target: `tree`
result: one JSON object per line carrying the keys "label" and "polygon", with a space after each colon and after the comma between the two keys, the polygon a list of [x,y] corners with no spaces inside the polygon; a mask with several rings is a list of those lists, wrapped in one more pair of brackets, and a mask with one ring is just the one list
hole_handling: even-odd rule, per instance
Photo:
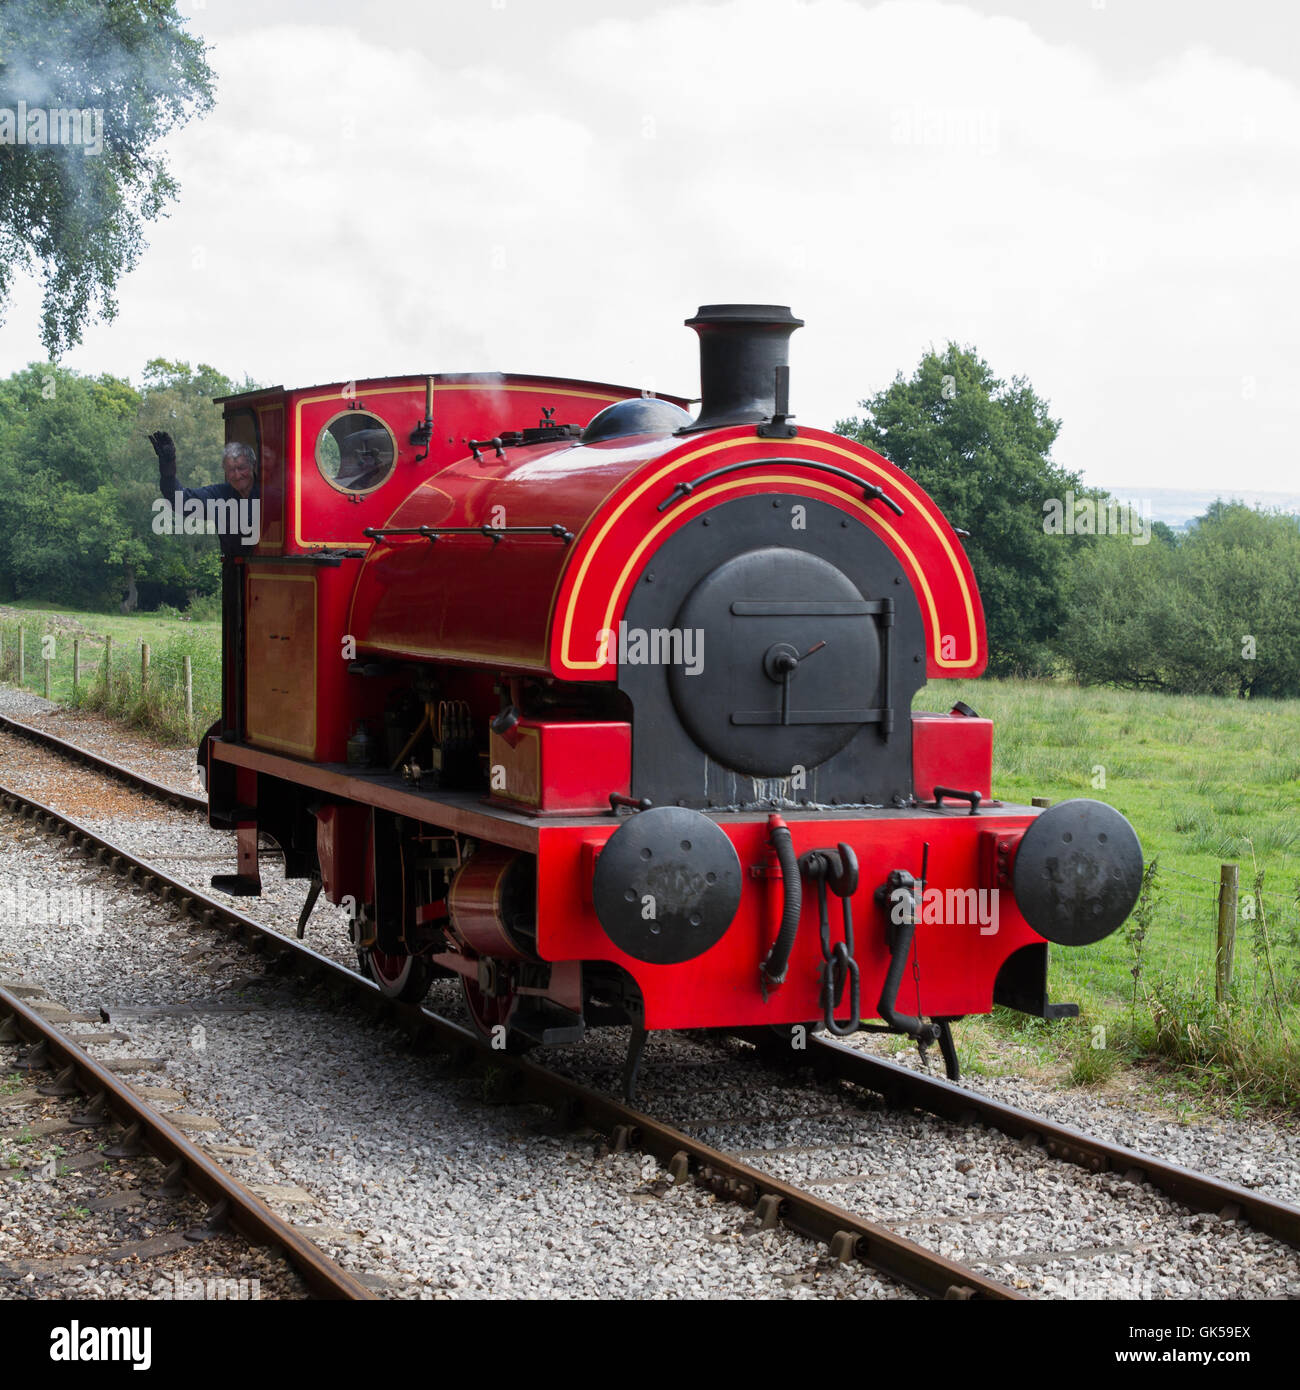
{"label": "tree", "polygon": [[[1129,537],[1108,537],[1077,557],[1071,573],[1069,616],[1061,625],[1057,648],[1078,680],[1085,684],[1113,684],[1125,689],[1170,690],[1169,653],[1193,641],[1196,620],[1181,580],[1176,544],[1159,537],[1144,547],[1133,546]],[[1221,690],[1204,675],[1199,690]]]}
{"label": "tree", "polygon": [[1174,544],[1158,538],[1145,547],[1133,547],[1125,537],[1108,538],[1080,557],[1073,576],[1071,603],[1074,615],[1061,629],[1060,651],[1078,678],[1086,682],[1165,691],[1279,698],[1300,695],[1300,522],[1293,516],[1218,502]]}
{"label": "tree", "polygon": [[79,490],[92,492],[114,474],[110,458],[124,442],[140,405],[140,397],[127,382],[105,375],[94,379],[52,366],[31,365],[10,379],[0,411],[0,430],[5,430],[4,449],[20,470],[43,468]]}
{"label": "tree", "polygon": [[251,381],[239,386],[217,369],[202,363],[192,370],[188,362],[151,359],[143,370],[144,393],[132,432],[116,464],[124,514],[133,533],[142,537],[148,556],[147,563],[124,573],[130,600],[136,593],[137,580],[147,605],[155,604],[163,597],[177,604],[179,590],[187,597],[215,593],[219,582],[218,549],[210,536],[159,535],[153,532],[154,504],[159,495],[157,461],[145,438],[152,431],[164,430],[174,438],[182,484],[193,487],[222,479],[221,456],[225,438],[222,410],[212,400],[252,386]]}
{"label": "tree", "polygon": [[943,352],[928,351],[909,381],[900,373],[889,387],[859,404],[868,414],[839,422],[836,430],[874,449],[917,480],[956,526],[972,533],[965,542],[985,608],[992,674],[1049,670],[1053,660],[1050,645],[1065,614],[1064,593],[1072,543],[1090,544],[1089,538],[1044,534],[1044,503],[1049,499],[1088,494],[1078,476],[1053,463],[1049,454],[1060,427],[1024,378],[1000,381],[973,349],[949,343]]}
{"label": "tree", "polygon": [[0,123],[10,112],[8,138],[0,146],[0,310],[7,300],[15,270],[39,270],[44,281],[41,339],[52,359],[78,342],[95,309],[110,321],[116,314],[115,290],[119,277],[134,266],[144,245],[142,223],[156,219],[179,190],[156,146],[169,132],[212,107],[212,77],[202,41],[188,34],[172,0],[8,0],[0,9]]}
{"label": "tree", "polygon": [[49,365],[33,364],[0,384],[0,585],[16,594],[97,603],[109,598],[116,572],[101,568],[124,553],[125,523],[115,501],[115,457],[125,444],[141,400],[129,384],[109,376],[87,377]]}
{"label": "tree", "polygon": [[20,592],[37,595],[54,603],[105,607],[120,595],[122,573],[148,558],[144,541],[127,527],[115,488],[106,486],[84,493],[47,474],[34,479],[32,488],[17,500],[17,525],[10,541],[12,574]]}
{"label": "tree", "polygon": [[1169,652],[1169,666],[1173,688],[1196,691],[1207,674],[1230,693],[1245,697],[1280,697],[1300,695],[1300,518],[1219,501],[1193,526],[1178,552],[1185,568],[1183,583],[1195,621],[1194,637]]}
{"label": "tree", "polygon": [[215,593],[219,580],[218,551],[210,536],[158,534],[154,529],[158,484],[157,462],[145,436],[162,428],[175,438],[184,483],[196,485],[219,479],[223,439],[222,411],[210,398],[234,392],[236,384],[213,367],[155,359],[145,367],[142,392],[112,376],[88,377],[50,365],[34,364],[0,382],[0,599],[16,595],[96,607],[115,606],[125,593],[127,607],[181,604],[197,595]]}

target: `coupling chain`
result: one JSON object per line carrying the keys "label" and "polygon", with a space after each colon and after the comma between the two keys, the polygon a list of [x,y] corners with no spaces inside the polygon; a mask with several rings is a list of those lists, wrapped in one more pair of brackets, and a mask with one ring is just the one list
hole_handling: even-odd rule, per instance
{"label": "coupling chain", "polygon": [[[860,1023],[860,989],[859,968],[856,959],[851,904],[851,898],[858,885],[858,866],[855,853],[850,846],[840,842],[837,850],[814,850],[803,856],[800,866],[804,873],[815,879],[817,885],[820,937],[823,964],[821,968],[823,1023],[828,1032],[836,1036],[845,1036],[858,1030]],[[828,900],[828,888],[841,898],[843,931],[842,939],[832,945]],[[842,999],[846,982],[850,988],[850,1018],[841,1023],[833,1017]]]}

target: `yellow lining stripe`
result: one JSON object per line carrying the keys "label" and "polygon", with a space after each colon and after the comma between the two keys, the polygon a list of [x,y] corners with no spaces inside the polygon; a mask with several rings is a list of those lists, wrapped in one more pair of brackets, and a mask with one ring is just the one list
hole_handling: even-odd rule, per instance
{"label": "yellow lining stripe", "polygon": [[[850,502],[872,526],[890,535],[910,561],[924,593],[930,613],[936,663],[952,670],[973,667],[978,661],[975,614],[971,595],[955,553],[927,505],[908,485],[904,475],[896,475],[851,450],[819,440],[803,438],[796,448],[821,450],[854,461],[886,481],[922,515],[939,540],[953,568],[965,605],[971,654],[965,661],[942,658],[938,614],[924,571],[894,528],[878,513],[867,512],[865,504],[828,485],[787,475],[749,476],[691,496],[691,501],[761,481],[779,480],[833,495],[839,503]],[[579,661],[570,656],[574,615],[584,581],[596,553],[622,515],[653,487],[684,466],[722,450],[755,444],[752,435],[717,442],[678,458],[648,477],[607,517],[580,564],[566,612],[562,634],[561,658],[565,666],[574,670],[599,670],[609,664],[601,661]],[[610,627],[617,600],[637,557],[643,554],[649,540],[691,508],[689,502],[672,510],[641,542],[621,574],[606,611],[605,628]]]}
{"label": "yellow lining stripe", "polygon": [[[324,402],[409,393],[417,390],[415,386],[380,388],[356,392],[354,396],[347,396],[336,390],[325,394],[308,397],[300,397],[295,403],[294,438],[295,470],[294,521],[294,540],[298,546],[311,545],[326,548],[354,549],[365,541],[305,541],[302,535],[302,411],[305,406]],[[396,466],[387,481],[396,475]]]}
{"label": "yellow lining stripe", "polygon": [[[295,402],[294,439],[295,494],[294,501],[294,539],[298,546],[311,545],[326,548],[354,548],[365,541],[305,541],[302,535],[301,515],[302,493],[302,410],[304,406],[330,401],[409,393],[425,389],[426,378],[417,378],[411,385],[399,387],[380,387],[357,391],[353,397],[344,396],[340,391],[300,398]],[[594,400],[610,404],[628,397],[585,391],[568,390],[561,386],[513,386],[504,381],[500,383],[447,383],[442,388],[448,391],[476,390],[512,393],[545,394]],[[395,468],[381,488],[397,474]],[[431,394],[436,397],[438,387],[436,381]]]}

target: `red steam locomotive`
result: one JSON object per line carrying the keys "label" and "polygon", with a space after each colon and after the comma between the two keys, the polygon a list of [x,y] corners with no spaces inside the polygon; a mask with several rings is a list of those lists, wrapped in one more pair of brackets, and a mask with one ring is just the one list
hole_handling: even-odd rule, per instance
{"label": "red steam locomotive", "polygon": [[1143,864],[1136,834],[1113,808],[1078,799],[1041,811],[991,799],[992,724],[961,703],[942,715],[911,710],[927,678],[979,675],[987,661],[983,611],[969,563],[955,530],[914,480],[859,443],[793,422],[788,403],[788,339],[801,322],[779,306],[709,305],[687,323],[700,334],[702,399],[693,419],[684,400],[584,381],[495,374],[412,376],[225,397],[226,438],[254,446],[261,464],[262,532],[229,585],[224,716],[202,745],[214,824],[236,830],[238,871],[213,882],[237,894],[259,892],[258,833],[282,846],[287,876],[312,880],[304,921],[318,892],[349,907],[355,948],[382,991],[419,999],[437,973],[459,976],[473,1022],[499,1045],[572,1042],[599,1023],[632,1025],[629,1085],[647,1029],[820,1025],[838,1034],[872,1026],[939,1043],[951,1075],[957,1070],[949,1023],[999,1002],[1047,1018],[1077,1011],[1046,1000],[1048,942],[1086,944],[1116,929],[1136,902]]}

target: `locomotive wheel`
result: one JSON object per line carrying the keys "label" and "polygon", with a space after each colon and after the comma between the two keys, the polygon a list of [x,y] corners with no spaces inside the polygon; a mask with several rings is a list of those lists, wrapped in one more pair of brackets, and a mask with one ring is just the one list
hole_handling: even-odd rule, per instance
{"label": "locomotive wheel", "polygon": [[389,954],[374,946],[358,953],[365,973],[374,980],[386,997],[408,1002],[420,1002],[427,994],[434,976],[434,966],[422,958],[403,953]]}
{"label": "locomotive wheel", "polygon": [[516,1055],[529,1051],[535,1044],[510,1028],[508,1021],[517,997],[513,990],[497,997],[483,992],[476,981],[462,974],[460,978],[465,1003],[474,1029],[489,1043],[494,1043],[499,1034],[494,1031],[504,1026],[504,1051]]}

